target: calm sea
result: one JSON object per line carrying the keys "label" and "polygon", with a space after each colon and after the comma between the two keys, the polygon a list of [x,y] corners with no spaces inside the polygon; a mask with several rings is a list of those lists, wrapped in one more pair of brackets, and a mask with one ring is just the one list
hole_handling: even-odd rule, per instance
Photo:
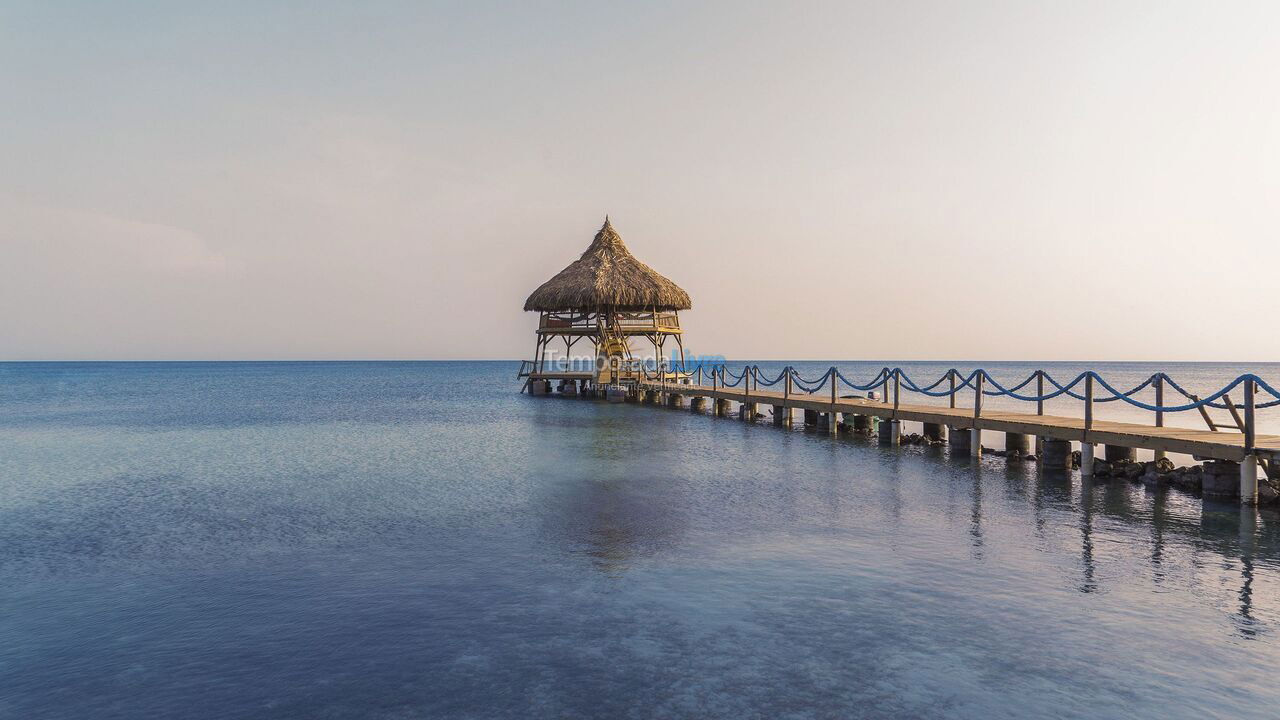
{"label": "calm sea", "polygon": [[[932,448],[882,448],[862,438],[832,438],[665,409],[518,395],[517,363],[166,363],[158,364],[0,364],[0,718],[822,718],[1276,718],[1280,699],[1280,517],[1124,482],[1092,483],[992,457],[976,463]],[[1196,392],[1209,392],[1246,369],[1280,381],[1276,366],[1094,365],[1127,386],[1162,368]],[[1032,365],[987,363],[997,378],[1022,379]],[[848,376],[868,377],[884,363],[841,363]],[[915,364],[912,375],[932,379],[955,363]]]}

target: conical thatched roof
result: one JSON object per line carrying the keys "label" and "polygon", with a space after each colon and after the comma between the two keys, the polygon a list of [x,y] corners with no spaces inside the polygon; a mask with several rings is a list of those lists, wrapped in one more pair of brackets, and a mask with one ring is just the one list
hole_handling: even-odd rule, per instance
{"label": "conical thatched roof", "polygon": [[604,224],[582,256],[533,292],[525,302],[524,311],[550,311],[584,309],[610,306],[618,309],[629,310],[657,309],[662,310],[685,310],[691,308],[690,298],[685,291],[638,260],[632,255],[606,217]]}

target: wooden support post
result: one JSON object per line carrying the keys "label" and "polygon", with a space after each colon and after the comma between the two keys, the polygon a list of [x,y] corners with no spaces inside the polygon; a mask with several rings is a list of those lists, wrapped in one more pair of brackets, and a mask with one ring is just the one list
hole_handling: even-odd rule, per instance
{"label": "wooden support post", "polygon": [[1255,424],[1256,406],[1256,383],[1251,379],[1247,379],[1244,384],[1244,408],[1243,419],[1244,447],[1246,454],[1254,454],[1256,442],[1256,428]]}
{"label": "wooden support post", "polygon": [[1089,440],[1088,432],[1092,430],[1093,418],[1094,388],[1093,377],[1092,373],[1088,373],[1085,379],[1085,406],[1084,411],[1085,415],[1084,432],[1083,440]]}
{"label": "wooden support post", "polygon": [[[1044,412],[1044,370],[1036,370],[1037,382],[1037,416],[1043,416]],[[1043,436],[1037,435],[1035,439],[1035,452],[1037,456],[1043,456]]]}
{"label": "wooden support post", "polygon": [[1094,453],[1095,447],[1090,438],[1090,432],[1092,428],[1093,420],[1094,384],[1092,371],[1085,376],[1085,414],[1084,429],[1081,442],[1081,477],[1092,477],[1094,473]]}
{"label": "wooden support post", "polygon": [[791,394],[792,378],[792,370],[791,366],[787,366],[784,371],[785,375],[784,386],[784,399],[783,407],[787,407],[787,403],[789,399],[789,395]]}
{"label": "wooden support post", "polygon": [[1044,370],[1036,370],[1037,380],[1037,416],[1044,416]]}
{"label": "wooden support post", "polygon": [[950,390],[949,395],[949,405],[952,409],[956,408],[956,372],[953,368],[948,370],[947,374],[948,374]]}
{"label": "wooden support post", "polygon": [[744,404],[750,402],[750,379],[749,375],[750,369],[748,366],[744,366],[744,371],[742,380],[744,388]]}
{"label": "wooden support post", "polygon": [[1256,411],[1255,382],[1250,378],[1245,381],[1244,388],[1244,408],[1243,427],[1245,456],[1241,463],[1240,487],[1241,503],[1253,504],[1257,502],[1258,488],[1257,472],[1258,468],[1258,460],[1255,450],[1256,437],[1255,418]]}
{"label": "wooden support post", "polygon": [[981,431],[979,425],[983,399],[983,382],[985,373],[980,369],[976,372],[975,383],[974,418],[974,425],[971,429],[970,434],[970,453],[972,457],[978,458],[982,456]]}
{"label": "wooden support post", "polygon": [[889,402],[888,391],[888,386],[890,374],[887,367],[882,371],[884,375],[882,382],[882,395],[881,402],[886,404]]}
{"label": "wooden support post", "polygon": [[836,372],[836,368],[833,366],[828,373],[831,384],[830,398],[831,402],[830,418],[828,424],[829,434],[835,436],[838,432],[838,417],[836,408],[837,402],[837,394],[838,378]]}
{"label": "wooden support post", "polygon": [[899,368],[894,368],[894,375],[893,400],[893,413],[892,417],[896,421],[899,408],[900,390],[901,372]]}
{"label": "wooden support post", "polygon": [[[1158,408],[1163,407],[1164,403],[1164,379],[1163,374],[1158,373],[1154,376],[1155,392],[1155,403]],[[1155,427],[1164,427],[1164,410],[1157,409],[1155,413]],[[1154,450],[1154,459],[1158,460],[1167,456],[1165,450]]]}

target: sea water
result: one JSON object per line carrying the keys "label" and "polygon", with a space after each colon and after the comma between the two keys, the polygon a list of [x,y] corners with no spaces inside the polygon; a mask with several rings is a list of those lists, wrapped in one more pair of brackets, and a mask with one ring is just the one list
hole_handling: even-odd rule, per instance
{"label": "sea water", "polygon": [[[936,448],[885,448],[863,438],[826,436],[667,409],[518,394],[517,363],[0,364],[0,718],[525,718],[529,717],[916,718],[1274,718],[1280,695],[1272,670],[1280,659],[1280,519],[1275,514],[1120,481],[1092,482],[995,457],[977,461]],[[1280,381],[1276,366],[1093,365],[1126,389],[1160,368],[1203,395],[1246,370]],[[974,363],[905,364],[918,381]],[[1001,381],[1022,379],[1035,365],[984,364]],[[885,363],[839,363],[848,377],[869,377]],[[832,363],[800,365],[812,377]]]}

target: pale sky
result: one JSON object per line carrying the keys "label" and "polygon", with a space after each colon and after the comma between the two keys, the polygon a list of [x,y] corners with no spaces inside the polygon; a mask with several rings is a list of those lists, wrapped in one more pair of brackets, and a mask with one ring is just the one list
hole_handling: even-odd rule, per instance
{"label": "pale sky", "polygon": [[526,295],[585,250],[607,212],[635,255],[688,290],[695,306],[683,316],[691,351],[743,359],[1280,360],[1277,308],[1280,247],[1280,3],[1179,2],[483,3],[113,3],[4,0],[0,16],[0,359],[429,359],[530,357],[536,315],[520,311]]}

